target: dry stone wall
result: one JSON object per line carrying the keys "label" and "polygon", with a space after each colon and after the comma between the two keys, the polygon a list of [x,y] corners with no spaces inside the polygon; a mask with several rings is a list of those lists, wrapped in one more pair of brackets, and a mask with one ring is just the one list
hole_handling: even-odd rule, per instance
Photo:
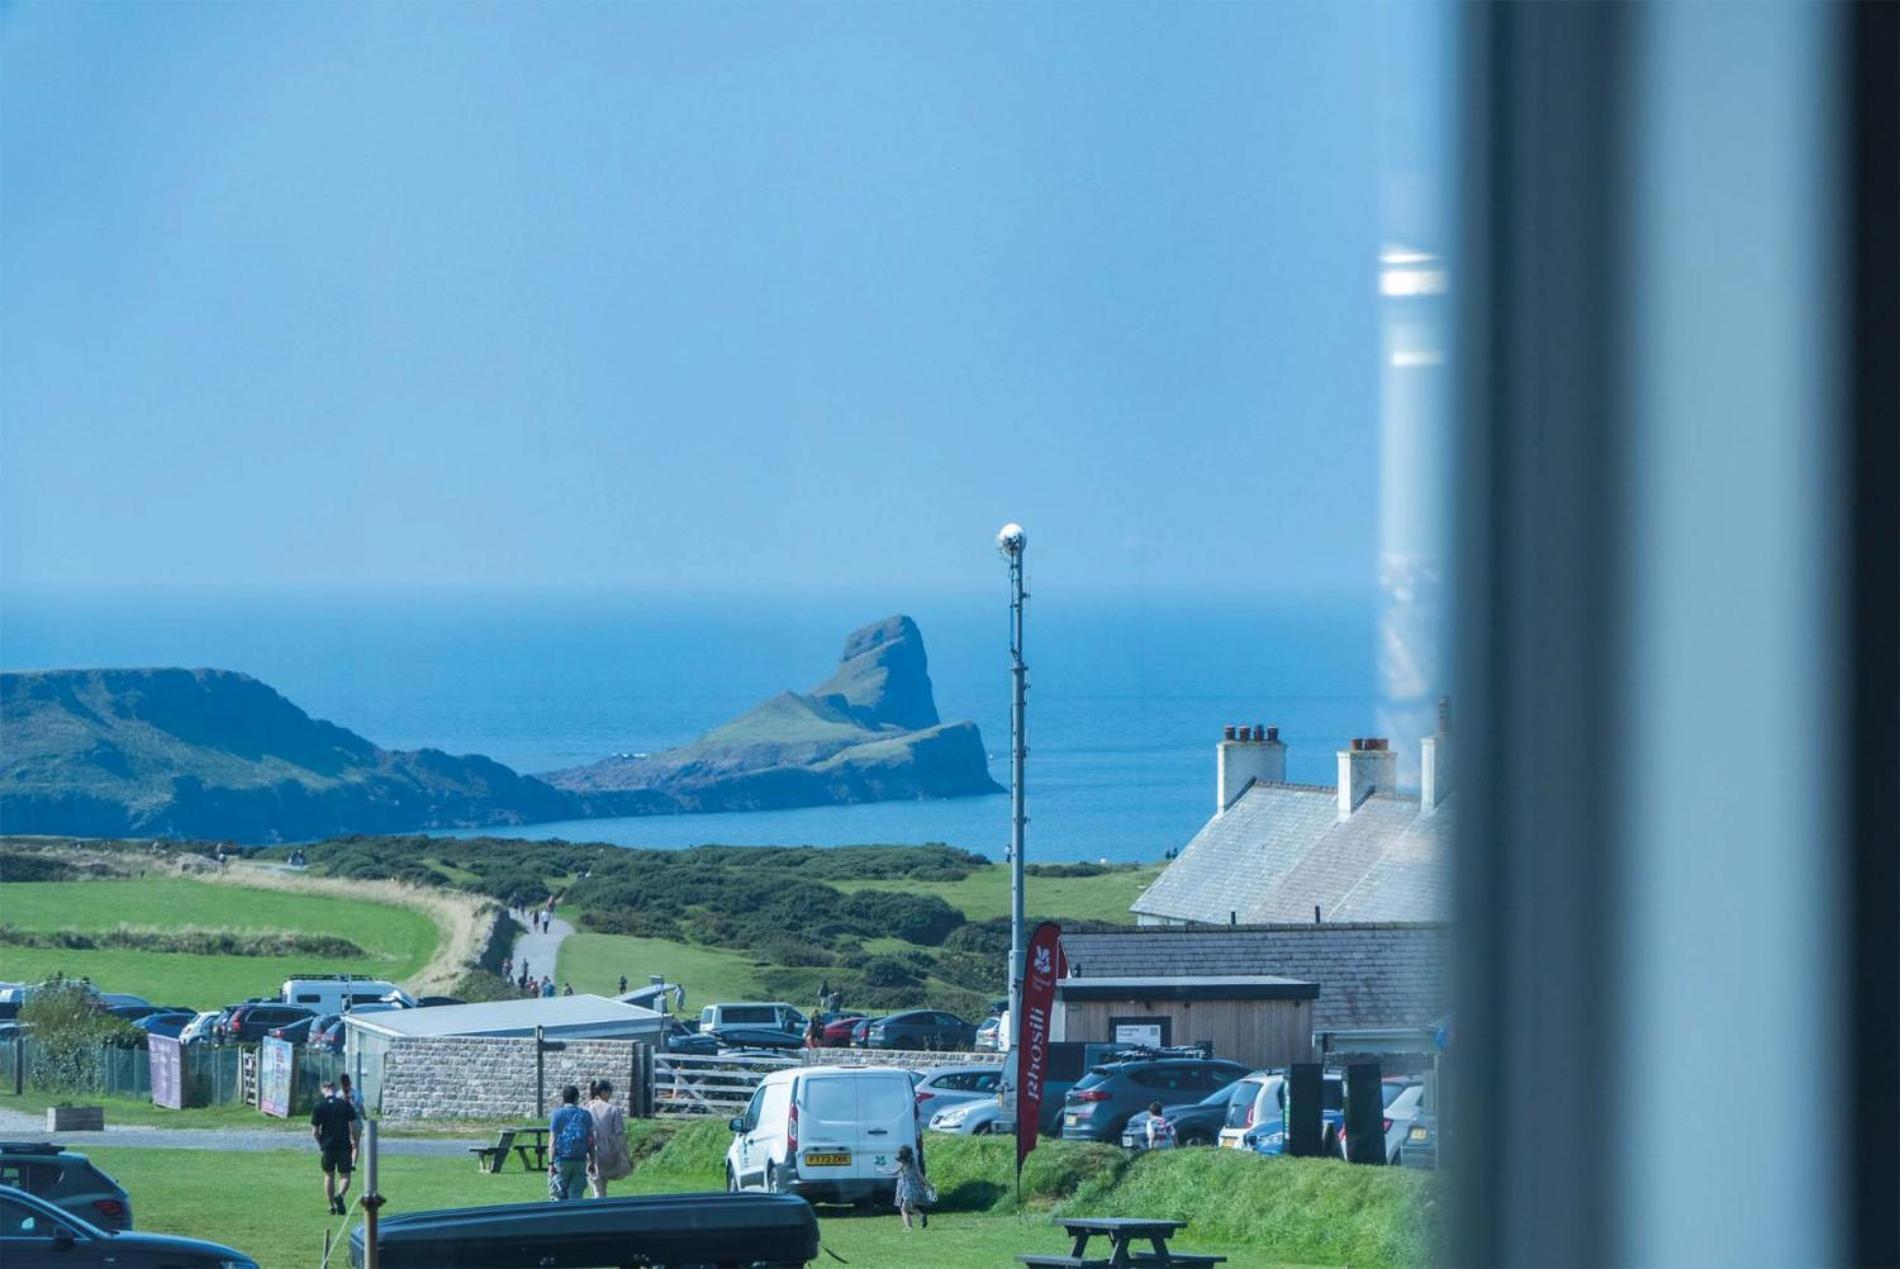
{"label": "dry stone wall", "polygon": [[[381,1087],[381,1115],[386,1118],[535,1118],[537,1105],[535,1041],[530,1037],[419,1037],[394,1040],[385,1056]],[[605,1078],[615,1085],[614,1101],[632,1112],[630,1098],[639,1045],[630,1040],[572,1039],[558,1042],[564,1047],[544,1053],[542,1081],[548,1109],[559,1103],[561,1088],[572,1082],[585,1093],[589,1082]]]}

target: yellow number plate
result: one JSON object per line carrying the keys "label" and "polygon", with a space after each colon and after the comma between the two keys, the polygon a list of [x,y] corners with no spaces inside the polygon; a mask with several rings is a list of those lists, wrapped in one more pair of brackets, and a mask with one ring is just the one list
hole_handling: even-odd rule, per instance
{"label": "yellow number plate", "polygon": [[834,1153],[808,1153],[804,1159],[806,1166],[841,1166],[848,1165],[852,1159],[849,1152],[836,1152]]}
{"label": "yellow number plate", "polygon": [[1428,1133],[1426,1129],[1422,1127],[1415,1127],[1410,1130],[1409,1136],[1412,1141],[1425,1141],[1428,1137]]}

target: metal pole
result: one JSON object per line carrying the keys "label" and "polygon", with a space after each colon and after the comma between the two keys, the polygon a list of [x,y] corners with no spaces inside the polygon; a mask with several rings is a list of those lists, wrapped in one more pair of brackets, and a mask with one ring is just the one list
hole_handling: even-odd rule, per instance
{"label": "metal pole", "polygon": [[380,1253],[378,1242],[378,1211],[384,1200],[380,1194],[378,1180],[378,1119],[371,1118],[366,1121],[364,1141],[367,1159],[365,1192],[360,1201],[365,1213],[364,1223],[365,1245],[365,1269],[378,1269]]}
{"label": "metal pole", "polygon": [[1018,525],[1007,525],[999,536],[999,546],[1008,561],[1011,596],[1010,642],[1012,663],[1011,762],[1011,915],[1008,989],[1011,1052],[1004,1061],[1005,1099],[1020,1085],[1021,1047],[1019,1041],[1024,962],[1024,884],[1025,788],[1027,666],[1024,660],[1024,628],[1025,594],[1023,572],[1026,537]]}

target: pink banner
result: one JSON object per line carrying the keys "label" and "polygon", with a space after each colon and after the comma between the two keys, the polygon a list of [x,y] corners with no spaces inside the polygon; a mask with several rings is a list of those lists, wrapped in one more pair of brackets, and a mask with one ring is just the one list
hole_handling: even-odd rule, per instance
{"label": "pink banner", "polygon": [[1019,1177],[1024,1160],[1036,1144],[1050,1041],[1050,1028],[1056,982],[1063,972],[1059,925],[1048,921],[1038,925],[1027,946],[1020,1015],[1013,1030],[1019,1054],[1016,1117],[1017,1139],[1017,1169]]}

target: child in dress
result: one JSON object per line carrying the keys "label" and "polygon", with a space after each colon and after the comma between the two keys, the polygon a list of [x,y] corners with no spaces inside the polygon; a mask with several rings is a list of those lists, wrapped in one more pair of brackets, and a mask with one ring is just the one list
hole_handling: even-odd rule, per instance
{"label": "child in dress", "polygon": [[934,1200],[934,1192],[921,1172],[915,1153],[909,1145],[898,1148],[894,1172],[896,1176],[895,1205],[901,1214],[906,1231],[912,1230],[911,1217],[913,1211],[917,1212],[922,1227],[928,1228],[928,1216],[925,1205]]}

